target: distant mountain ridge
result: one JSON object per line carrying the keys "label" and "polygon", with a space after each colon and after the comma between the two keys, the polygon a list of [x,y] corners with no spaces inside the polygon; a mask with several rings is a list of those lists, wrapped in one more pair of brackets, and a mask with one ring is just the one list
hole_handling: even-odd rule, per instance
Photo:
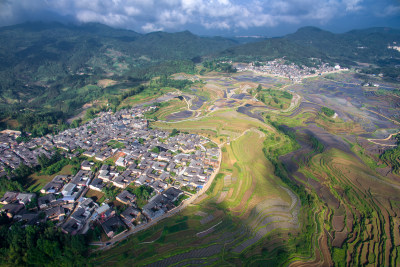
{"label": "distant mountain ridge", "polygon": [[[0,28],[0,121],[13,116],[24,110],[28,112],[34,111],[61,112],[63,117],[69,117],[77,112],[84,104],[104,96],[113,97],[125,90],[133,87],[156,76],[167,75],[178,72],[196,73],[195,64],[204,60],[226,60],[250,62],[272,60],[278,58],[282,58],[300,65],[315,64],[314,57],[326,62],[350,66],[362,62],[391,68],[400,64],[400,52],[387,47],[395,43],[400,44],[400,30],[385,28],[373,28],[362,30],[354,30],[346,33],[336,34],[313,27],[300,28],[297,32],[282,37],[265,39],[244,38],[200,37],[188,31],[174,33],[158,32],[143,34],[123,29],[117,29],[97,23],[91,23],[79,25],[41,22],[30,22]],[[106,87],[98,86],[97,81],[105,78],[113,80],[112,85]],[[397,78],[397,69],[392,73],[392,77]]]}
{"label": "distant mountain ridge", "polygon": [[345,33],[337,34],[314,27],[303,27],[294,33],[281,37],[267,39],[259,42],[242,45],[230,48],[218,54],[219,57],[228,57],[234,60],[269,60],[285,56],[288,60],[296,62],[306,62],[308,58],[315,57],[326,61],[340,63],[348,65],[356,65],[356,62],[361,62],[382,65],[400,63],[400,53],[393,49],[388,49],[388,45],[395,43],[400,44],[400,30],[385,27],[379,28],[372,28],[360,30],[353,30]]}
{"label": "distant mountain ridge", "polygon": [[[92,84],[102,77],[111,77],[120,81],[135,80],[146,80],[154,76],[182,71],[188,71],[194,69],[193,59],[198,60],[202,56],[218,52],[230,47],[237,45],[236,41],[219,37],[199,37],[187,31],[175,33],[155,32],[147,34],[141,34],[130,30],[116,29],[97,23],[91,23],[80,25],[67,25],[60,23],[31,22],[22,24],[0,28],[0,105],[9,108],[12,103],[35,108],[48,101],[42,98],[52,98],[55,102],[68,100],[80,103],[94,98],[104,92],[86,92],[86,96],[72,93],[88,84]],[[129,87],[131,83],[123,83]]]}
{"label": "distant mountain ridge", "polygon": [[[0,28],[0,44],[2,49],[1,53],[4,57],[11,56],[20,51],[28,49],[33,46],[38,45],[45,45],[50,46],[54,50],[58,49],[57,45],[62,41],[65,48],[67,44],[71,46],[79,43],[81,44],[90,41],[96,41],[95,49],[101,45],[106,46],[114,45],[113,49],[120,49],[131,56],[148,56],[158,60],[163,59],[190,59],[195,56],[204,55],[218,51],[235,45],[238,43],[227,38],[217,37],[200,37],[187,31],[174,33],[158,32],[154,32],[147,34],[141,34],[133,31],[120,29],[115,29],[105,25],[94,23],[84,24],[80,26],[74,25],[65,25],[57,22],[53,23],[33,22]],[[63,50],[69,50],[61,48]]]}

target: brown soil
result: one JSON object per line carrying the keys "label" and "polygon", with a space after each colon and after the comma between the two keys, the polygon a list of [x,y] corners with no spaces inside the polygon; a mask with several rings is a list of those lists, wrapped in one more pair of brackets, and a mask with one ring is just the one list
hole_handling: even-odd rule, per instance
{"label": "brown soil", "polygon": [[[297,261],[290,264],[291,267],[309,267],[313,266],[317,267],[322,266],[333,266],[333,263],[330,256],[330,252],[328,247],[327,246],[327,235],[324,231],[318,241],[318,244],[315,249],[315,258],[313,261],[305,262]],[[321,255],[322,253],[322,257],[321,259]]]}
{"label": "brown soil", "polygon": [[97,202],[104,196],[104,193],[89,189],[85,196],[85,197],[89,198],[93,198],[92,199]]}
{"label": "brown soil", "polygon": [[365,243],[367,244],[364,244],[362,249],[360,262],[364,267],[368,262],[368,255],[369,247],[369,243]]}
{"label": "brown soil", "polygon": [[339,208],[340,204],[340,203],[330,191],[328,188],[324,187],[322,187],[320,191],[318,193],[319,197],[327,204],[329,208],[334,209],[334,210]]}
{"label": "brown soil", "polygon": [[[394,245],[396,246],[400,246],[400,231],[394,231]],[[400,218],[393,218],[394,225],[394,229],[399,229],[400,225]]]}
{"label": "brown soil", "polygon": [[231,198],[234,192],[234,188],[230,188],[230,189],[226,198],[229,199]]}
{"label": "brown soil", "polygon": [[222,191],[224,192],[221,192],[219,197],[216,202],[218,204],[222,202],[223,202],[226,197],[228,193],[227,191]]}
{"label": "brown soil", "polygon": [[348,232],[352,232],[353,230],[353,215],[350,210],[347,209],[347,206],[346,209],[346,227]]}
{"label": "brown soil", "polygon": [[346,216],[340,216],[334,215],[332,221],[332,225],[335,231],[339,232],[342,231],[345,225],[344,221],[345,217]]}
{"label": "brown soil", "polygon": [[355,240],[357,236],[357,232],[351,232],[353,233],[349,234],[349,238],[347,242],[350,244],[351,243]]}
{"label": "brown soil", "polygon": [[335,234],[335,238],[332,243],[332,246],[335,247],[341,248],[344,242],[347,238],[348,235],[346,230],[345,232],[336,232]]}

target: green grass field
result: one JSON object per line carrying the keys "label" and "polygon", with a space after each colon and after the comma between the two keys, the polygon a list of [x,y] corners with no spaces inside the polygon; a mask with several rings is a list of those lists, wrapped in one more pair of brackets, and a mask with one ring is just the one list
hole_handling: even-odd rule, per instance
{"label": "green grass field", "polygon": [[167,117],[173,113],[185,110],[187,109],[187,105],[185,101],[177,99],[172,99],[174,100],[167,101],[162,103],[160,108],[157,111],[146,114],[146,118],[151,119],[165,120],[166,118]]}
{"label": "green grass field", "polygon": [[[153,263],[160,265],[191,265],[195,260],[195,265],[298,266],[320,265],[337,266],[354,265],[383,266],[398,266],[400,259],[400,236],[398,232],[400,208],[399,190],[400,184],[377,173],[378,166],[360,145],[350,143],[348,153],[338,149],[333,142],[329,147],[316,137],[300,130],[308,128],[308,123],[314,123],[326,131],[325,136],[346,133],[360,134],[365,132],[356,122],[327,118],[312,109],[301,110],[293,115],[263,108],[253,109],[264,116],[266,123],[237,112],[236,107],[247,103],[239,100],[234,107],[228,108],[222,105],[218,111],[207,110],[221,95],[227,78],[222,76],[219,81],[213,73],[207,78],[213,80],[201,87],[208,93],[209,101],[202,108],[202,116],[178,122],[152,122],[151,127],[170,130],[175,129],[186,132],[195,133],[208,137],[221,147],[222,159],[220,169],[208,191],[178,215],[166,219],[148,229],[126,239],[112,249],[93,254],[90,260],[92,264],[105,266],[111,264],[120,266],[133,265],[141,266]],[[160,109],[158,114],[168,114],[172,104]],[[231,83],[237,87],[236,93],[244,83]],[[293,128],[291,132],[286,132],[282,126]]]}
{"label": "green grass field", "polygon": [[[214,258],[220,262],[233,263],[241,258],[241,252],[259,243],[266,245],[264,235],[274,235],[278,232],[286,233],[291,228],[295,228],[294,224],[290,226],[287,222],[292,215],[289,209],[285,210],[277,208],[279,205],[290,206],[292,200],[290,195],[281,187],[285,185],[274,175],[273,167],[266,159],[263,152],[264,142],[268,134],[281,135],[268,125],[239,113],[230,109],[215,112],[208,116],[199,120],[174,123],[153,122],[152,127],[167,129],[177,129],[205,135],[219,143],[230,140],[229,146],[226,142],[223,147],[222,164],[220,171],[206,195],[176,216],[166,219],[149,229],[131,237],[113,249],[103,252],[92,259],[93,264],[107,265],[117,259],[119,265],[143,265],[170,257],[182,257],[182,262],[188,259],[213,244],[216,251],[208,258]],[[267,211],[274,206],[282,216],[285,227],[281,227],[279,223],[267,223],[278,215],[274,212]],[[142,244],[143,240],[148,239],[162,231],[161,237],[151,244]],[[205,231],[218,224],[211,233],[201,237],[196,237],[196,233]],[[224,250],[218,247],[223,245],[231,247]],[[226,240],[226,236],[231,236],[234,240]],[[256,237],[256,233],[263,233],[260,237]],[[286,140],[282,136],[281,143]],[[281,241],[286,238],[278,237]]]}
{"label": "green grass field", "polygon": [[71,170],[72,166],[70,165],[66,165],[68,166],[63,167],[63,169],[59,172],[55,174],[51,175],[39,175],[36,173],[33,174],[29,177],[32,182],[27,189],[28,191],[33,192],[38,192],[57,175],[68,175],[72,174]]}

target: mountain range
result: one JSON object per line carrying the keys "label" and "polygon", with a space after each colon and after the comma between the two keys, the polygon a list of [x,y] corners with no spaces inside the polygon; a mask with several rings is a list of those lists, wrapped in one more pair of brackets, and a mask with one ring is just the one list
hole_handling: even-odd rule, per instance
{"label": "mountain range", "polygon": [[308,58],[319,58],[326,62],[340,63],[349,66],[353,66],[362,63],[374,64],[381,66],[400,64],[400,53],[396,50],[388,47],[400,45],[400,30],[388,28],[372,28],[360,30],[354,30],[344,33],[336,34],[313,27],[302,27],[297,32],[282,37],[263,40],[259,42],[250,43],[227,49],[220,53],[219,56],[240,61],[269,60],[281,57],[286,57],[287,59],[296,63],[306,63]]}
{"label": "mountain range", "polygon": [[[336,34],[313,27],[305,27],[292,34],[281,37],[264,39],[244,38],[201,37],[187,31],[174,33],[158,32],[143,34],[128,30],[116,29],[97,23],[77,25],[68,25],[57,23],[32,22],[0,28],[0,121],[23,111],[60,111],[67,117],[75,114],[82,105],[105,95],[119,94],[121,90],[133,87],[156,76],[167,75],[178,72],[196,73],[195,64],[204,60],[261,61],[283,58],[299,65],[313,64],[311,59],[317,58],[325,62],[347,66],[354,66],[361,62],[370,64],[374,67],[395,69],[400,64],[400,52],[391,48],[400,45],[400,30],[388,28],[373,28]],[[97,80],[107,78],[114,80],[117,84],[104,88],[96,86]]]}

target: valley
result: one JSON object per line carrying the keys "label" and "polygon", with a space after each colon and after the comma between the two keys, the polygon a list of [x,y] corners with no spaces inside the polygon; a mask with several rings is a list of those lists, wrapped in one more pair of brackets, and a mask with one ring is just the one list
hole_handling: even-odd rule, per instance
{"label": "valley", "polygon": [[[352,72],[347,72],[306,79],[300,83],[290,84],[288,79],[270,76],[262,76],[249,72],[223,75],[215,73],[185,77],[199,79],[203,82],[181,93],[186,100],[180,103],[174,100],[158,110],[159,120],[151,122],[151,127],[170,130],[175,129],[200,134],[216,142],[223,152],[220,170],[208,191],[176,216],[163,220],[149,229],[122,242],[111,249],[94,256],[93,263],[103,265],[118,261],[120,265],[132,264],[157,266],[166,265],[206,265],[213,264],[276,265],[289,264],[293,266],[348,265],[369,265],[374,266],[399,264],[399,203],[400,178],[379,157],[382,151],[396,145],[395,138],[386,138],[399,130],[396,121],[398,109],[396,99],[387,100],[369,88],[361,86],[362,81]],[[291,109],[266,105],[250,94],[259,84],[266,89],[283,90],[297,96],[292,99]],[[398,85],[382,82],[378,88],[390,91],[398,89]],[[335,117],[329,117],[321,112],[321,107],[328,107],[335,111]],[[207,99],[200,105],[193,104],[199,98]],[[186,108],[186,103],[192,113],[182,113]]]}
{"label": "valley", "polygon": [[98,23],[66,24],[55,22],[34,22],[0,28],[0,221],[0,265],[55,265],[62,262],[69,266],[210,266],[400,266],[400,86],[398,45],[400,30],[388,28],[372,28],[341,33],[333,33],[313,27],[303,27],[294,33],[274,38],[251,38],[200,37],[188,31],[169,33],[160,31],[143,34],[129,30],[115,29]]}

